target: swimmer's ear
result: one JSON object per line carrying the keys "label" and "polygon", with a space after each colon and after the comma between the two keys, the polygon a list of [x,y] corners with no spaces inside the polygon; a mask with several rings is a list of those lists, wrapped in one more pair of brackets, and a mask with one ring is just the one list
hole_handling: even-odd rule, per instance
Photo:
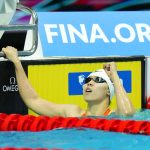
{"label": "swimmer's ear", "polygon": [[107,95],[110,96],[110,92],[111,91],[107,90]]}

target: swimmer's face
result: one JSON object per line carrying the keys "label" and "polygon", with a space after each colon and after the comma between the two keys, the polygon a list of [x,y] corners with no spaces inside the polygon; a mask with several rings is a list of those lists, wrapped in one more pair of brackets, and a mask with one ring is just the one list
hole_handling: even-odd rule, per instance
{"label": "swimmer's face", "polygon": [[101,82],[96,81],[96,78],[98,77],[94,76],[89,77],[92,79],[89,79],[85,82],[88,82],[84,84],[83,87],[83,94],[85,101],[101,101],[110,95],[107,94],[109,93],[108,86],[106,82],[107,81],[101,80],[103,81],[99,80]]}

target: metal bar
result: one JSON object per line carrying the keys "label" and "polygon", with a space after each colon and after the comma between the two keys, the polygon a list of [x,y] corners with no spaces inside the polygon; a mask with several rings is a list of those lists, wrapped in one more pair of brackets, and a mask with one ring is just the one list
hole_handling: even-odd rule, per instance
{"label": "metal bar", "polygon": [[0,30],[14,31],[23,30],[33,30],[34,29],[35,31],[36,27],[35,25],[0,25]]}
{"label": "metal bar", "polygon": [[[31,30],[33,31],[33,41],[32,46],[30,50],[22,50],[24,51],[19,50],[18,52],[18,56],[29,56],[31,55],[36,51],[38,43],[38,18],[36,12],[29,8],[22,5],[18,3],[17,4],[17,8],[15,9],[18,9],[30,14],[32,19],[32,24],[24,25],[25,24],[16,25],[18,24],[12,25],[0,25],[0,30],[11,31],[16,31]],[[2,52],[0,52],[0,57],[4,57],[4,53]]]}

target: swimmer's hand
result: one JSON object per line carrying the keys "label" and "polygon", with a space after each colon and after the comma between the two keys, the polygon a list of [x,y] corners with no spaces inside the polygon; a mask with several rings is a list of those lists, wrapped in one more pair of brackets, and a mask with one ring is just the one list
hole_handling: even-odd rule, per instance
{"label": "swimmer's hand", "polygon": [[107,63],[103,65],[103,68],[107,74],[110,78],[113,83],[114,80],[114,76],[117,72],[117,67],[115,63],[116,62],[109,62],[111,63]]}
{"label": "swimmer's hand", "polygon": [[6,48],[2,48],[2,52],[3,52],[6,58],[13,62],[18,61],[19,60],[18,55],[17,49],[11,46],[7,46]]}

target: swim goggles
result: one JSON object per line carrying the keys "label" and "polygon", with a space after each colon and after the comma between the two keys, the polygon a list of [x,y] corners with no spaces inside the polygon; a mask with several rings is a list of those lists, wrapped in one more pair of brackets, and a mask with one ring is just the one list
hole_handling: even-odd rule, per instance
{"label": "swim goggles", "polygon": [[89,83],[92,79],[95,83],[105,83],[106,82],[103,78],[99,77],[91,78],[92,77],[87,77],[86,79],[85,77],[84,84],[85,84]]}

